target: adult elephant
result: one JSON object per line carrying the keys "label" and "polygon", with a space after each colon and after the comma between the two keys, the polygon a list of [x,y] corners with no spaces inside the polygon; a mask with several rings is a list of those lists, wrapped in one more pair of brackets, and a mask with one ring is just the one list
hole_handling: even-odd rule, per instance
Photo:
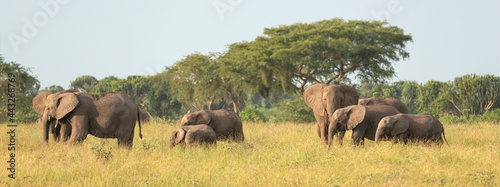
{"label": "adult elephant", "polygon": [[[54,141],[59,141],[66,142],[69,138],[71,135],[71,131],[72,129],[70,124],[67,120],[63,119],[59,120],[56,126],[56,121],[53,121],[49,123],[49,131],[52,136]],[[44,106],[47,96],[51,95],[53,93],[49,92],[40,92],[32,101],[33,107],[36,108],[36,106]],[[77,90],[73,89],[70,89],[60,92],[61,93],[79,92]],[[42,118],[38,118],[37,120],[37,124],[39,124],[43,127],[43,122]],[[44,110],[36,110],[34,111],[38,113],[41,115],[43,115]]]}
{"label": "adult elephant", "polygon": [[358,104],[361,105],[387,105],[395,107],[400,113],[404,113],[407,114],[408,112],[408,110],[406,106],[403,102],[398,99],[394,98],[382,98],[373,97],[369,98],[359,99],[359,100]]}
{"label": "adult elephant", "polygon": [[230,138],[236,141],[244,141],[244,135],[242,127],[242,122],[240,118],[236,113],[231,110],[223,109],[218,110],[202,110],[197,112],[191,113],[190,111],[181,119],[180,124],[181,127],[188,125],[206,124],[214,130],[217,136],[217,139],[226,139]]}
{"label": "adult elephant", "polygon": [[433,116],[429,114],[396,114],[396,115],[384,117],[380,122],[377,129],[375,139],[375,143],[378,144],[381,140],[392,139],[394,144],[401,142],[407,145],[408,140],[415,141],[423,141],[426,143],[434,143],[441,144],[446,140],[444,132],[444,128],[441,122]]}
{"label": "adult elephant", "polygon": [[34,98],[40,101],[33,104],[34,110],[38,113],[43,113],[42,119],[43,133],[43,140],[48,143],[49,124],[55,120],[55,127],[61,122],[65,120],[71,125],[71,135],[67,144],[73,144],[84,141],[88,134],[101,138],[118,138],[118,146],[125,146],[131,148],[134,136],[135,122],[138,121],[139,125],[139,135],[142,139],[141,126],[139,119],[140,112],[138,106],[132,98],[124,94],[116,92],[112,92],[99,94],[91,94],[76,92],[64,91],[52,94],[45,97]]}
{"label": "adult elephant", "polygon": [[[306,89],[303,94],[305,103],[312,109],[317,122],[317,132],[323,144],[327,144],[328,130],[328,126],[330,118],[337,109],[352,105],[356,105],[358,102],[359,96],[357,91],[353,88],[349,86],[345,85],[337,85],[315,84]],[[338,134],[338,142],[342,145],[342,140],[345,132],[343,131]]]}
{"label": "adult elephant", "polygon": [[359,145],[364,143],[364,139],[366,138],[371,140],[375,140],[375,136],[377,129],[379,123],[382,118],[400,113],[397,109],[391,106],[385,105],[370,105],[366,106],[362,105],[353,105],[336,110],[332,116],[329,126],[328,145],[331,146],[333,141],[333,136],[339,132],[348,130],[352,130],[352,134],[351,143],[354,145]]}

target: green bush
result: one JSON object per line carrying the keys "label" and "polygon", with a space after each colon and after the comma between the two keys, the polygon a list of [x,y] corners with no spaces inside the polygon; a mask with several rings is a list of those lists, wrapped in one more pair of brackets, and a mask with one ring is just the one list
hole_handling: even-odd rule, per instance
{"label": "green bush", "polygon": [[311,122],[315,122],[313,111],[309,108],[301,98],[298,94],[295,99],[284,99],[277,103],[270,109],[268,113],[269,117],[269,121],[274,122],[298,122],[302,123],[304,122],[308,123]]}
{"label": "green bush", "polygon": [[498,108],[491,111],[489,111],[485,113],[481,116],[481,121],[490,122],[492,122],[498,124],[500,123],[500,108]]}
{"label": "green bush", "polygon": [[244,110],[239,113],[239,115],[242,121],[259,122],[265,122],[269,120],[267,118],[261,110],[266,110],[263,108],[258,108],[254,105],[247,105],[244,109]]}
{"label": "green bush", "polygon": [[453,115],[444,115],[439,117],[439,120],[443,123],[471,123],[486,122],[490,122],[498,124],[500,123],[500,108],[497,108],[497,109],[490,111],[487,112],[482,115],[476,115],[462,116],[458,117]]}

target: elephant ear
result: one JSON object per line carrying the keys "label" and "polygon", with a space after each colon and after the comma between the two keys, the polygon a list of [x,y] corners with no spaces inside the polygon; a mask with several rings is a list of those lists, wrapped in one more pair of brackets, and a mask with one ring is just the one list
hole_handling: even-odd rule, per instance
{"label": "elephant ear", "polygon": [[56,117],[57,119],[61,119],[69,113],[75,109],[79,102],[78,98],[77,97],[74,93],[63,93],[57,98],[59,101],[59,105],[58,103]]}
{"label": "elephant ear", "polygon": [[388,123],[394,123],[387,126],[389,126],[393,125],[393,127],[391,133],[392,136],[395,136],[399,134],[403,133],[408,130],[409,126],[409,120],[405,119],[405,118],[401,116],[393,119]]}
{"label": "elephant ear", "polygon": [[362,105],[355,105],[353,106],[349,106],[349,108],[350,109],[346,110],[347,122],[347,126],[348,130],[352,130],[364,120],[366,113],[366,107]]}
{"label": "elephant ear", "polygon": [[181,128],[182,129],[178,129],[175,136],[175,141],[174,139],[175,144],[178,144],[182,142],[182,139],[183,141],[186,133],[186,131],[185,130]]}
{"label": "elephant ear", "polygon": [[52,94],[50,93],[52,92],[41,92],[32,100],[33,108],[36,113],[43,115],[45,109],[47,96]]}
{"label": "elephant ear", "polygon": [[176,130],[172,132],[169,140],[171,145],[173,146],[180,143],[184,137],[184,131],[181,127],[181,129]]}
{"label": "elephant ear", "polygon": [[211,120],[211,116],[210,115],[207,111],[204,110],[199,112],[198,113],[196,116],[195,124],[207,124],[207,125],[209,124]]}
{"label": "elephant ear", "polygon": [[345,85],[341,85],[339,86],[343,89],[344,97],[344,102],[343,102],[341,107],[344,107],[352,105],[357,105],[358,103],[359,98],[359,94],[358,94],[357,90],[352,87]]}
{"label": "elephant ear", "polygon": [[323,92],[323,88],[327,86],[326,84],[315,84],[306,89],[303,94],[306,105],[312,109],[315,114],[319,114],[320,116],[324,116],[325,114],[325,110],[322,103]]}

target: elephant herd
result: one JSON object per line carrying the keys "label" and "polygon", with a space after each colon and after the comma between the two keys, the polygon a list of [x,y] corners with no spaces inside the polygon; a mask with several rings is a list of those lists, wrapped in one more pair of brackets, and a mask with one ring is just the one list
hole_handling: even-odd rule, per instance
{"label": "elephant herd", "polygon": [[317,131],[322,143],[331,147],[334,135],[341,146],[345,131],[352,130],[351,144],[356,145],[363,145],[365,139],[374,140],[376,144],[384,140],[391,140],[395,143],[401,142],[406,144],[410,141],[422,141],[428,143],[435,143],[440,144],[446,141],[443,125],[434,116],[427,114],[408,114],[408,109],[400,100],[393,98],[384,99],[375,97],[363,99],[359,99],[359,95],[355,89],[349,86],[343,85],[337,85],[315,84],[304,91],[304,100],[309,107],[313,109],[314,115],[317,121]]}
{"label": "elephant herd", "polygon": [[[140,109],[132,98],[122,93],[116,92],[111,92],[99,94],[93,94],[83,93],[73,89],[69,89],[57,93],[43,92],[39,93],[33,100],[33,110],[43,116],[36,121],[43,127],[43,138],[44,142],[48,142],[49,132],[55,141],[67,142],[69,145],[83,142],[86,138],[88,134],[101,138],[116,138],[120,147],[132,148],[136,121],[139,126],[139,136],[142,140],[141,123],[149,121],[149,114],[145,111]],[[232,139],[236,141],[243,141],[244,137],[241,120],[237,114],[230,110],[222,109],[220,110],[205,110],[192,113],[188,112],[180,121],[181,128],[172,133],[170,139],[171,146],[182,144],[190,145],[204,143],[214,144],[217,139]]]}
{"label": "elephant herd", "polygon": [[[338,143],[341,145],[346,130],[352,130],[351,144],[356,145],[363,145],[365,139],[374,140],[376,144],[385,140],[391,140],[395,143],[401,142],[406,144],[410,141],[419,141],[441,143],[445,142],[443,125],[434,117],[428,114],[408,114],[407,108],[400,100],[393,98],[383,99],[374,97],[360,100],[356,90],[350,86],[338,85],[315,84],[306,89],[303,94],[305,103],[312,109],[317,122],[317,131],[322,143],[331,147],[333,140],[333,136],[337,136]],[[120,147],[132,148],[136,121],[139,126],[139,136],[142,140],[141,123],[148,122],[149,114],[143,110],[142,111],[131,97],[119,92],[111,92],[99,94],[82,93],[74,89],[69,89],[57,93],[41,92],[33,100],[33,109],[43,117],[38,120],[43,129],[43,141],[48,142],[49,132],[55,141],[67,142],[69,145],[83,142],[89,134],[101,138],[116,138]],[[244,141],[244,136],[241,118],[231,110],[222,109],[218,110],[204,110],[193,113],[189,112],[178,121],[180,128],[170,134],[170,146],[183,145],[188,146],[204,144],[211,145],[216,144],[216,140],[227,139],[239,142]]]}

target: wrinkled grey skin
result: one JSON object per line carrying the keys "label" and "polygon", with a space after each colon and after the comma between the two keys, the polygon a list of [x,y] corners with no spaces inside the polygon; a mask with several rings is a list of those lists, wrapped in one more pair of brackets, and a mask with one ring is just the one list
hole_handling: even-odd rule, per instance
{"label": "wrinkled grey skin", "polygon": [[400,111],[400,113],[404,113],[407,114],[408,112],[408,110],[405,104],[398,99],[394,98],[382,98],[373,97],[369,98],[359,99],[359,100],[358,104],[361,105],[389,105],[394,107]]}
{"label": "wrinkled grey skin", "polygon": [[439,120],[429,114],[396,114],[396,115],[384,117],[379,123],[375,138],[375,143],[379,145],[380,141],[393,139],[393,143],[395,144],[399,142],[406,144],[410,141],[422,141],[426,143],[434,143],[441,144],[446,140],[443,126]]}
{"label": "wrinkled grey skin", "polygon": [[[59,142],[59,141],[64,142],[66,142],[69,138],[71,134],[71,127],[67,121],[65,120],[60,120],[58,126],[55,126],[56,122],[54,121],[50,123],[49,128],[50,133],[52,136],[54,141]],[[36,122],[38,124],[41,126],[42,126],[42,118],[38,118]]]}
{"label": "wrinkled grey skin", "polygon": [[[63,119],[58,121],[58,125],[56,127],[56,121],[54,121],[50,122],[49,127],[49,131],[52,136],[54,141],[58,142],[60,142],[58,141],[65,142],[70,138],[72,129],[70,124],[67,120]],[[45,103],[46,97],[52,93],[48,92],[40,92],[35,98],[37,99],[33,99],[33,107],[34,107],[38,105],[44,105]],[[78,92],[77,90],[73,89],[69,89],[64,91],[60,93],[65,93]],[[43,126],[42,118],[38,118],[36,122],[38,124],[42,126]],[[42,115],[43,115],[43,111],[42,113],[38,113]],[[42,112],[40,111],[35,111],[38,112]]]}
{"label": "wrinkled grey skin", "polygon": [[180,127],[183,127],[187,125],[207,124],[209,126],[214,130],[217,136],[217,139],[231,139],[237,141],[244,141],[244,134],[242,128],[242,122],[240,118],[236,113],[231,110],[223,109],[218,110],[204,110],[192,113],[188,112],[180,121]]}
{"label": "wrinkled grey skin", "polygon": [[[323,144],[327,144],[328,131],[330,118],[337,109],[352,105],[357,105],[359,97],[357,91],[353,88],[349,86],[345,85],[337,85],[315,84],[306,89],[303,94],[305,103],[313,110],[314,115],[317,122],[317,132]],[[338,143],[342,145],[342,140],[345,132],[341,131],[338,135]]]}
{"label": "wrinkled grey skin", "polygon": [[366,106],[362,105],[354,105],[335,110],[330,121],[329,132],[329,137],[328,145],[330,149],[333,141],[333,137],[337,132],[341,131],[352,130],[351,144],[356,145],[363,145],[365,137],[366,138],[371,140],[375,140],[375,136],[378,125],[381,119],[387,116],[398,114],[399,112],[396,108],[386,105],[370,105]]}
{"label": "wrinkled grey skin", "polygon": [[217,139],[215,131],[210,127],[204,124],[200,124],[198,125],[190,125],[184,126],[171,133],[170,140],[170,146],[173,147],[179,144],[189,147],[196,145],[209,145],[216,144],[216,139]]}
{"label": "wrinkled grey skin", "polygon": [[138,107],[134,100],[128,96],[124,94],[116,92],[112,92],[100,94],[90,94],[78,92],[72,92],[67,90],[46,96],[43,92],[33,99],[33,104],[34,110],[38,113],[43,113],[42,119],[43,133],[43,140],[48,143],[49,124],[54,121],[56,127],[65,120],[71,125],[71,135],[68,141],[68,145],[79,143],[86,139],[87,135],[90,134],[102,138],[118,138],[118,146],[132,147],[134,134],[135,122],[139,122],[139,135],[142,139],[141,127],[139,119],[140,112]]}

